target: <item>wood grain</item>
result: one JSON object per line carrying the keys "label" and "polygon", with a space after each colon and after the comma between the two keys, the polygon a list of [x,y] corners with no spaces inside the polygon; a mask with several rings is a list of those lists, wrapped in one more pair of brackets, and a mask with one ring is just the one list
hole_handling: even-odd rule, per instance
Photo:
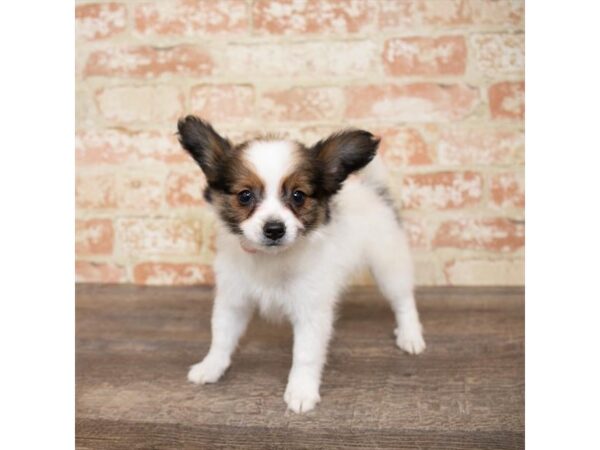
{"label": "wood grain", "polygon": [[351,448],[518,449],[524,447],[524,305],[522,288],[428,288],[416,292],[428,346],[424,354],[413,358],[394,347],[392,311],[375,290],[361,289],[350,292],[342,303],[321,388],[322,401],[315,411],[300,416],[286,411],[283,394],[291,359],[292,334],[289,325],[275,325],[255,318],[227,373],[217,385],[195,386],[186,382],[187,367],[201,359],[209,347],[212,292],[200,287],[170,288],[78,284],[77,288],[76,401],[76,444],[80,449],[160,448]]}

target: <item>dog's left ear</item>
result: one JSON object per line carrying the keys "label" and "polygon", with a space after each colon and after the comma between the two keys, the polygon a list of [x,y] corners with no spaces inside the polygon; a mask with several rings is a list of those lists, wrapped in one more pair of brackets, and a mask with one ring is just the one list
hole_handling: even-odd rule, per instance
{"label": "dog's left ear", "polygon": [[333,134],[325,139],[318,142],[310,149],[315,159],[320,177],[319,184],[327,195],[332,195],[340,189],[343,182],[350,174],[366,166],[375,156],[380,140],[368,131],[360,130],[346,130]]}

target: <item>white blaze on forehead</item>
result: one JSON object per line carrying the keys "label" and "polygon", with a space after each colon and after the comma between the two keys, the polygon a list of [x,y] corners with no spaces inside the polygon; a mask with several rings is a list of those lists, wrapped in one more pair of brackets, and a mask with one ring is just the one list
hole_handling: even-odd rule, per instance
{"label": "white blaze on forehead", "polygon": [[244,153],[245,161],[262,181],[264,186],[265,192],[253,214],[239,225],[245,237],[251,244],[262,248],[265,244],[264,229],[265,223],[271,220],[283,221],[286,231],[279,245],[286,246],[294,242],[303,226],[299,220],[289,208],[283,202],[281,196],[281,187],[284,180],[294,169],[297,161],[296,144],[288,141],[268,141],[255,141],[249,144]]}
{"label": "white blaze on forehead", "polygon": [[262,180],[264,184],[266,197],[279,197],[279,191],[284,177],[288,175],[293,169],[295,160],[294,157],[295,146],[292,142],[284,141],[255,141],[250,144],[245,153],[245,158],[253,167],[257,174]]}

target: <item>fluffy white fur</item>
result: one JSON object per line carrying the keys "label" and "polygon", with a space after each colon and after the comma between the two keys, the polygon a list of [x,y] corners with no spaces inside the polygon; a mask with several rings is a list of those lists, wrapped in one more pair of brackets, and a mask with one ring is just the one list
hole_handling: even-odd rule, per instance
{"label": "fluffy white fur", "polygon": [[[207,356],[189,370],[188,379],[195,383],[215,383],[230,365],[231,357],[255,310],[264,316],[275,319],[287,318],[292,324],[294,333],[293,360],[284,399],[290,409],[298,413],[312,410],[320,400],[319,388],[329,340],[332,334],[335,306],[342,291],[356,270],[366,265],[370,268],[382,292],[391,304],[397,321],[396,342],[401,349],[414,355],[426,349],[413,293],[413,268],[406,236],[392,209],[377,191],[385,182],[385,171],[377,157],[362,172],[361,177],[350,177],[332,200],[330,222],[305,235],[300,234],[302,225],[290,210],[281,203],[279,192],[280,184],[293,162],[293,146],[283,141],[257,141],[248,149],[247,158],[265,183],[266,196],[252,216],[241,224],[242,237],[230,233],[224,228],[219,230],[215,265],[217,288],[212,320],[212,342]],[[267,219],[284,221],[286,228],[286,238],[283,246],[272,249],[261,245],[263,225]]]}

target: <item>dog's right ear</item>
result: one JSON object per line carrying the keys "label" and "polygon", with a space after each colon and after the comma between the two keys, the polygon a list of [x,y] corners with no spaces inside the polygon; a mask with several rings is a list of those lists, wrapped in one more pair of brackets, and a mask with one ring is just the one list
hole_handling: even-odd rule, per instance
{"label": "dog's right ear", "polygon": [[178,135],[179,141],[182,146],[200,166],[206,176],[209,185],[215,184],[222,169],[232,148],[231,142],[217,133],[209,123],[193,115],[189,115],[178,121]]}

